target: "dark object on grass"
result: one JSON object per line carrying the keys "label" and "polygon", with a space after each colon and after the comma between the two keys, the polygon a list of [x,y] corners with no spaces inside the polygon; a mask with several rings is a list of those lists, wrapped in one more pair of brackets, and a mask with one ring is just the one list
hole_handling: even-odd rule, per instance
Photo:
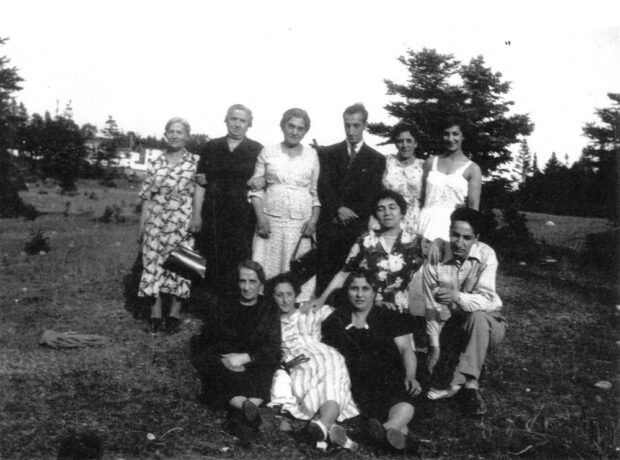
{"label": "dark object on grass", "polygon": [[604,232],[587,234],[586,239],[586,246],[583,255],[584,262],[605,270],[609,270],[613,273],[617,274],[617,270],[619,259],[620,228],[615,228]]}
{"label": "dark object on grass", "polygon": [[153,300],[152,298],[142,297],[138,296],[139,285],[143,269],[142,258],[142,254],[139,250],[134,263],[131,269],[123,278],[123,290],[125,301],[125,308],[132,313],[135,318],[139,318],[146,319],[148,314],[150,313],[150,305]]}
{"label": "dark object on grass", "polygon": [[179,332],[180,328],[181,322],[180,318],[172,317],[170,317],[170,316],[166,318],[165,326],[165,330],[167,334],[174,334],[178,332]]}
{"label": "dark object on grass", "polygon": [[463,405],[463,408],[468,415],[477,416],[481,416],[487,414],[487,407],[485,402],[480,392],[481,391],[477,389],[463,388],[459,393],[458,397],[460,398]]}
{"label": "dark object on grass", "polygon": [[60,442],[59,450],[57,456],[57,460],[98,460],[103,458],[104,449],[102,441],[96,433],[88,431],[80,432],[70,431]]}
{"label": "dark object on grass", "polygon": [[50,252],[49,238],[44,236],[41,230],[31,230],[31,239],[25,243],[24,251],[29,255],[35,255],[43,252],[47,253]]}
{"label": "dark object on grass", "polygon": [[104,223],[121,223],[125,221],[125,217],[122,215],[122,211],[120,207],[116,204],[112,206],[106,206],[103,213],[101,217],[94,220]]}

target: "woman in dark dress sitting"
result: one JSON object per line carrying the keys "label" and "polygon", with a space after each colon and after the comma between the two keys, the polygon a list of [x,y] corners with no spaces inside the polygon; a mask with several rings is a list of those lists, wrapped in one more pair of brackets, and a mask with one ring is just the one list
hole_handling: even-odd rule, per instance
{"label": "woman in dark dress sitting", "polygon": [[280,359],[281,332],[278,308],[271,302],[267,301],[259,294],[265,279],[264,271],[259,263],[247,259],[238,266],[239,297],[234,299],[224,299],[210,310],[200,335],[191,338],[191,360],[201,379],[201,397],[213,408],[229,408],[234,416],[241,415],[243,421],[252,426],[256,427],[260,421],[257,408],[268,398],[273,375],[279,365]]}
{"label": "woman in dark dress sitting", "polygon": [[347,278],[344,287],[347,297],[347,305],[340,306],[322,324],[322,341],[335,348],[344,356],[350,374],[352,395],[363,416],[368,418],[370,435],[375,440],[399,450],[405,449],[408,426],[414,415],[413,397],[421,392],[421,387],[416,379],[417,361],[411,343],[410,330],[397,312],[392,310],[375,306],[376,282],[369,272],[352,271]]}

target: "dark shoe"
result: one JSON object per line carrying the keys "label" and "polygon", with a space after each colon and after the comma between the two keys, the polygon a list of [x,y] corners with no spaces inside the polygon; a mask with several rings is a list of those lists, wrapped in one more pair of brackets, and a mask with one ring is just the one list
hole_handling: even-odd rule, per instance
{"label": "dark shoe", "polygon": [[475,416],[481,416],[487,414],[487,407],[485,402],[479,390],[475,389],[464,388],[461,392],[462,400],[465,409],[468,414]]}
{"label": "dark shoe", "polygon": [[311,420],[308,424],[305,429],[305,436],[308,442],[311,446],[319,448],[321,447],[321,443],[325,444],[326,438],[326,433],[316,420]]}
{"label": "dark shoe", "polygon": [[259,411],[257,406],[249,400],[245,400],[242,405],[242,413],[243,421],[249,426],[254,427],[258,427],[261,421]]}
{"label": "dark shoe", "polygon": [[371,418],[368,422],[368,433],[372,440],[379,444],[384,444],[386,437],[386,431],[384,426],[375,418]]}
{"label": "dark shoe", "polygon": [[150,318],[149,323],[149,330],[151,334],[156,334],[162,331],[162,319],[160,318]]}
{"label": "dark shoe", "polygon": [[180,327],[181,322],[180,318],[173,317],[169,317],[167,318],[166,319],[166,333],[169,334],[174,334],[180,331]]}

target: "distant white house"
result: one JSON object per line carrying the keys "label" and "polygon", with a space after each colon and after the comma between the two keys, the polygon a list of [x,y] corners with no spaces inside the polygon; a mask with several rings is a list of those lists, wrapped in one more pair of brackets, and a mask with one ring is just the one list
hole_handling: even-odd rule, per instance
{"label": "distant white house", "polygon": [[161,155],[163,150],[146,148],[138,152],[127,149],[120,149],[117,153],[117,161],[115,166],[123,169],[126,176],[134,174],[140,176],[144,175],[150,162],[155,158]]}

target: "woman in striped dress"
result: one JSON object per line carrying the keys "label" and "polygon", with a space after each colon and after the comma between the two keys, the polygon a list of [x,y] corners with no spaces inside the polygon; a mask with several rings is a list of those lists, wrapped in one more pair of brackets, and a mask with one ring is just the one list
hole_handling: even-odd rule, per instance
{"label": "woman in striped dress", "polygon": [[353,450],[356,445],[346,437],[345,430],[335,422],[345,420],[359,414],[350,392],[350,380],[344,359],[337,350],[321,342],[321,323],[335,310],[327,304],[305,315],[296,308],[295,301],[300,289],[298,282],[290,274],[280,274],[271,280],[273,296],[281,314],[283,368],[276,372],[272,386],[270,407],[281,406],[281,411],[286,412],[296,418],[310,421],[307,427],[307,434],[310,442],[320,445],[329,439],[332,443]]}

